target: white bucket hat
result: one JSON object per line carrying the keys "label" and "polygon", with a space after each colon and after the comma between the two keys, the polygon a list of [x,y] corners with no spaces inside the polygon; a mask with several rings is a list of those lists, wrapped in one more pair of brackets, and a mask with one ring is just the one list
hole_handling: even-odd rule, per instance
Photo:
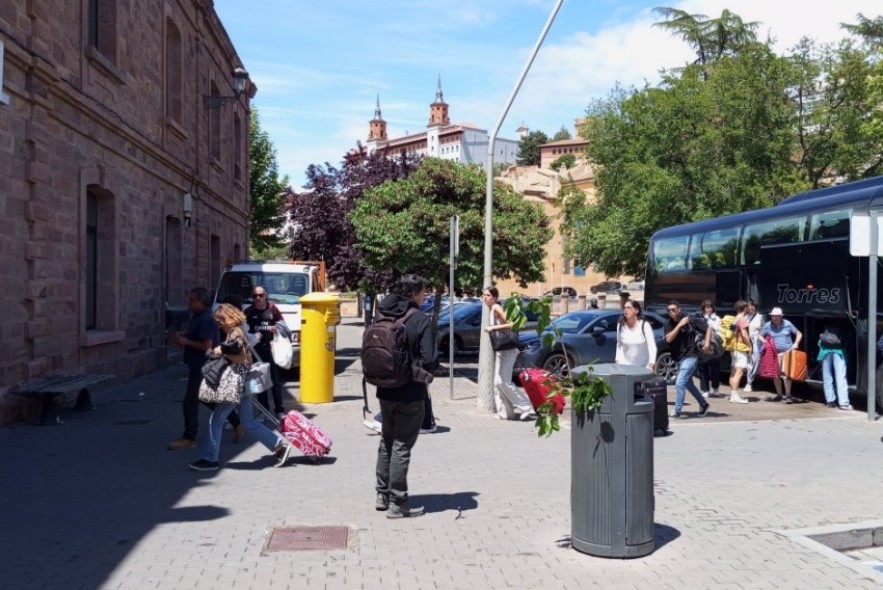
{"label": "white bucket hat", "polygon": [[779,307],[775,307],[770,311],[769,315],[772,316],[783,316],[783,312],[781,308]]}

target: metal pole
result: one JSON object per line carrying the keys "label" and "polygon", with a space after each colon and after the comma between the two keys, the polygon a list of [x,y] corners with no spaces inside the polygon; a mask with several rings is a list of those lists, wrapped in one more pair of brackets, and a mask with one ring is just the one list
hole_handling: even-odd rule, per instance
{"label": "metal pole", "polygon": [[454,291],[455,271],[457,263],[457,240],[459,232],[457,215],[450,218],[449,285],[449,306],[448,310],[449,322],[449,330],[448,334],[449,346],[449,399],[453,400],[454,396],[454,350],[455,346],[454,329]]}
{"label": "metal pole", "polygon": [[877,336],[876,332],[877,306],[877,276],[878,242],[879,238],[878,231],[878,210],[870,210],[869,264],[868,311],[867,376],[867,415],[869,421],[874,421],[876,410],[876,344]]}
{"label": "metal pole", "polygon": [[[541,32],[531,53],[512,91],[500,116],[488,139],[488,154],[486,170],[487,179],[486,190],[485,219],[484,269],[484,288],[491,286],[493,281],[492,233],[493,227],[492,213],[493,207],[493,168],[496,137],[509,110],[564,0],[558,0]],[[493,378],[495,357],[490,345],[490,339],[484,329],[490,322],[489,309],[485,304],[482,313],[478,384],[478,407],[489,412],[495,412],[493,389]]]}

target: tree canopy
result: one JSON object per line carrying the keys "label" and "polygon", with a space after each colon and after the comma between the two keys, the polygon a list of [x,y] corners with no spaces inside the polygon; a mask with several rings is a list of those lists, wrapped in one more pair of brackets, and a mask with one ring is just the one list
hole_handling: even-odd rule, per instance
{"label": "tree canopy", "polygon": [[563,204],[562,230],[569,255],[610,275],[644,273],[649,236],[662,227],[768,206],[801,190],[880,174],[883,149],[883,68],[875,21],[866,19],[856,26],[862,35],[861,44],[849,39],[837,45],[819,47],[806,39],[787,56],[775,55],[769,42],[754,41],[755,23],[746,23],[727,10],[716,20],[671,9],[661,9],[670,21],[660,24],[682,37],[697,50],[697,62],[665,74],[660,85],[628,90],[617,88],[606,98],[592,102],[580,134],[588,142],[587,155],[596,172],[596,194],[593,202],[565,186],[560,197]]}
{"label": "tree canopy", "polygon": [[251,213],[250,238],[252,252],[258,252],[281,246],[283,241],[277,231],[281,224],[281,211],[283,194],[289,186],[288,176],[279,176],[276,158],[276,150],[267,133],[260,128],[258,109],[252,108],[249,124],[249,164]]}
{"label": "tree canopy", "polygon": [[[358,248],[363,251],[365,264],[375,271],[394,269],[399,273],[413,272],[423,275],[437,287],[447,284],[449,265],[449,220],[454,214],[460,217],[460,253],[456,287],[477,288],[483,287],[484,215],[486,176],[481,167],[435,158],[425,158],[410,176],[381,184],[369,190],[356,204],[351,216]],[[526,201],[510,187],[496,182],[493,191],[493,276],[502,279],[514,278],[522,285],[543,279],[544,246],[553,237],[548,218],[539,205]]]}
{"label": "tree canopy", "polygon": [[519,147],[516,156],[516,163],[519,165],[539,165],[541,161],[540,145],[547,143],[549,140],[547,135],[541,131],[531,131],[523,136],[519,142]]}

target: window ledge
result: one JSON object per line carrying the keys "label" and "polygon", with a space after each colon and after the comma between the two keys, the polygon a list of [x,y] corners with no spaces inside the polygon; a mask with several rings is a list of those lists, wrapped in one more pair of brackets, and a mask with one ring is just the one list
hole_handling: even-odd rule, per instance
{"label": "window ledge", "polygon": [[125,337],[125,331],[94,331],[87,331],[84,339],[83,346],[86,347],[97,346],[122,341]]}
{"label": "window ledge", "polygon": [[210,156],[209,160],[211,165],[217,172],[222,173],[225,171],[223,166],[220,160],[214,156]]}
{"label": "window ledge", "polygon": [[93,46],[87,46],[85,50],[85,54],[92,64],[100,70],[106,75],[120,84],[125,84],[125,79],[121,71],[112,61]]}
{"label": "window ledge", "polygon": [[165,123],[168,129],[172,131],[179,139],[186,140],[188,137],[188,135],[182,126],[172,117],[166,116],[165,119]]}

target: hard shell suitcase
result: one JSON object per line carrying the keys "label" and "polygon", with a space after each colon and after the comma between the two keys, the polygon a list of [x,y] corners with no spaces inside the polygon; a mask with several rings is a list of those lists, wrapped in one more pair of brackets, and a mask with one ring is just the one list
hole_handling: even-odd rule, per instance
{"label": "hard shell suitcase", "polygon": [[[546,401],[550,388],[550,381],[555,380],[555,376],[548,372],[538,368],[529,368],[522,371],[519,375],[519,379],[527,394],[535,410]],[[559,391],[553,398],[553,402],[557,408],[557,413],[561,414],[565,405],[565,399]]]}
{"label": "hard shell suitcase", "polygon": [[788,378],[794,381],[805,381],[807,376],[807,356],[806,352],[799,350],[789,350],[784,353],[782,371]]}
{"label": "hard shell suitcase", "polygon": [[664,379],[658,378],[648,380],[641,383],[641,389],[643,394],[653,400],[654,404],[653,417],[655,434],[660,432],[664,435],[669,434],[669,419],[667,399],[667,384]]}

